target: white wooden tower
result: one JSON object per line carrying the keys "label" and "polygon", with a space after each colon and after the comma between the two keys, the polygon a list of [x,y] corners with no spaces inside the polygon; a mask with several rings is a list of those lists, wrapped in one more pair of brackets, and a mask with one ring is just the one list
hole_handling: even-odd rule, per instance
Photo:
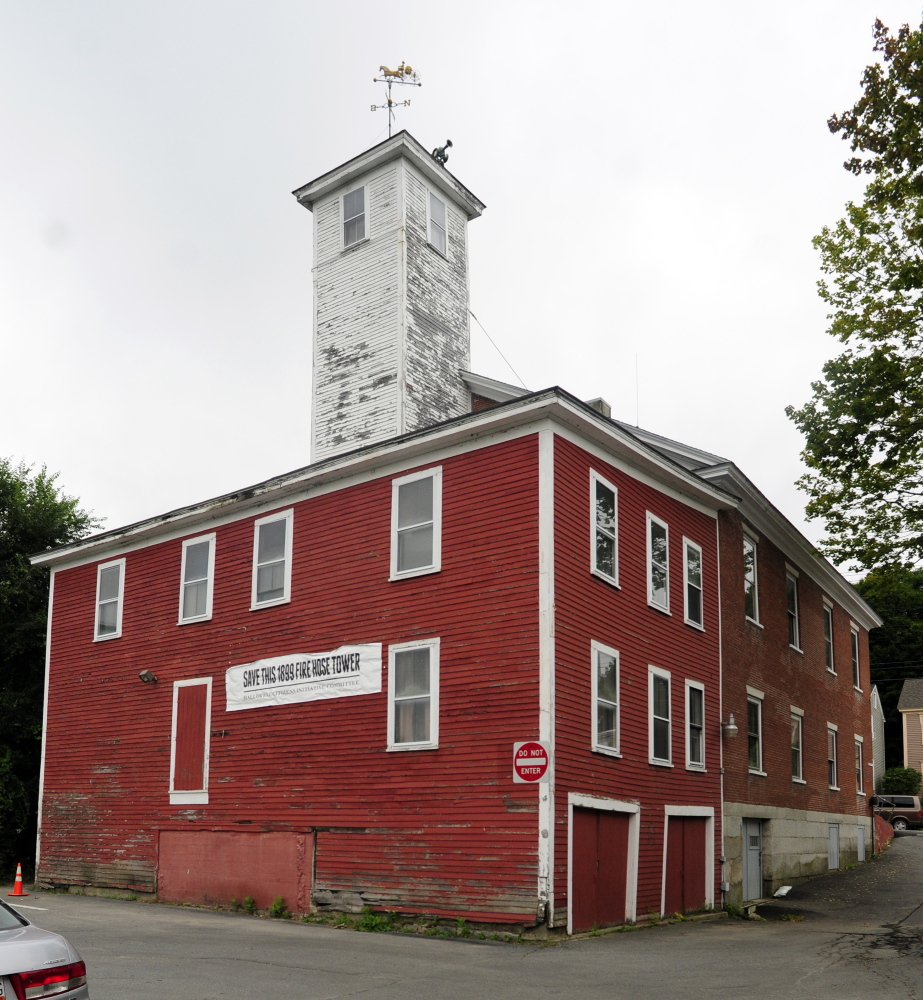
{"label": "white wooden tower", "polygon": [[470,394],[459,372],[470,368],[467,222],[481,214],[485,206],[407,132],[403,131],[292,193],[314,215],[314,299],[312,461],[318,461],[365,445],[416,430],[465,413],[470,409]]}

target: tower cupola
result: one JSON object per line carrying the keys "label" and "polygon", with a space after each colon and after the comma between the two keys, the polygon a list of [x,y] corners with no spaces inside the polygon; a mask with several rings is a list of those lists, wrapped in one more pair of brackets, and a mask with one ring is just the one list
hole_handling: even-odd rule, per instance
{"label": "tower cupola", "polygon": [[403,131],[293,192],[300,203],[313,212],[313,277],[314,295],[312,457],[315,461],[422,428],[465,413],[470,409],[470,393],[459,372],[470,368],[467,222],[479,216],[485,206],[407,132]]}

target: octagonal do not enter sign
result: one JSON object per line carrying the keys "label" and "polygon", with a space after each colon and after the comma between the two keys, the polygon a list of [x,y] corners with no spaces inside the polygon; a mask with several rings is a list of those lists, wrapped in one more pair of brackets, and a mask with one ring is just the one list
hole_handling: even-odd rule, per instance
{"label": "octagonal do not enter sign", "polygon": [[521,783],[549,782],[550,750],[548,743],[539,741],[514,742],[513,753],[513,781]]}

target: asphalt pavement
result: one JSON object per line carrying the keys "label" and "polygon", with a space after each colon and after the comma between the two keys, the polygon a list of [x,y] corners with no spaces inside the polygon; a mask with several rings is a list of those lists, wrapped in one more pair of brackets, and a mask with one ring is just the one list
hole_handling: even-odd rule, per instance
{"label": "asphalt pavement", "polygon": [[204,1000],[291,997],[301,1000],[338,1000],[362,996],[363,1000],[546,1000],[651,1000],[738,997],[825,1000],[923,1000],[923,835],[901,835],[884,855],[852,870],[832,873],[796,887],[786,899],[761,906],[762,920],[721,919],[678,923],[547,944],[508,944],[416,936],[404,933],[364,933],[296,922],[115,899],[36,893],[21,901],[24,914],[39,924],[67,935],[87,962],[92,1000]]}

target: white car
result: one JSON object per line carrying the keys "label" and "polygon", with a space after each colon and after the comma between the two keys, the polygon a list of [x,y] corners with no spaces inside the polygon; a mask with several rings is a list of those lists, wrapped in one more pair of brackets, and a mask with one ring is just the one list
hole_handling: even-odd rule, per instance
{"label": "white car", "polygon": [[64,937],[36,926],[0,899],[0,1000],[42,1000],[49,997],[58,1000],[89,1000],[85,964],[77,952]]}

